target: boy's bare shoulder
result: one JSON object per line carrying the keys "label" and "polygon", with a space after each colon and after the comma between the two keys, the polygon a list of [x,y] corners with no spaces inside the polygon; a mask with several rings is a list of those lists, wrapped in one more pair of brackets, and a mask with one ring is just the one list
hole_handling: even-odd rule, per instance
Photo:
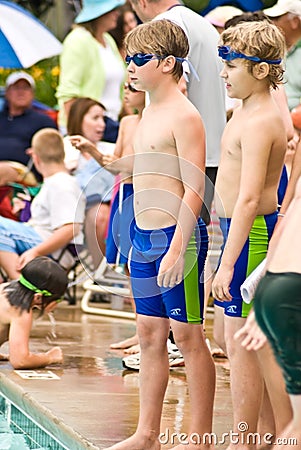
{"label": "boy's bare shoulder", "polygon": [[137,121],[138,117],[138,115],[136,114],[131,114],[124,116],[120,121],[120,125]]}
{"label": "boy's bare shoulder", "polygon": [[185,121],[189,123],[191,121],[198,121],[202,122],[201,116],[198,110],[197,109],[189,99],[183,95],[183,98],[180,98],[178,102],[175,102],[174,109],[174,115],[177,119],[183,123]]}
{"label": "boy's bare shoulder", "polygon": [[130,114],[132,115],[127,115],[121,118],[119,127],[121,130],[125,130],[132,127],[136,126],[140,120],[137,114]]}
{"label": "boy's bare shoulder", "polygon": [[270,133],[277,130],[277,133],[280,133],[282,129],[285,130],[284,123],[280,112],[277,106],[269,104],[258,108],[253,111],[248,117],[248,123],[246,123],[249,129],[258,129],[265,132]]}

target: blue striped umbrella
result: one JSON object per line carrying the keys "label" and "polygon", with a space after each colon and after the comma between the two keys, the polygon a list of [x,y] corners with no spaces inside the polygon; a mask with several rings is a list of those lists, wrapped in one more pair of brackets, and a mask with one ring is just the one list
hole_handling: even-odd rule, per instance
{"label": "blue striped umbrella", "polygon": [[60,54],[62,49],[62,45],[56,37],[47,29],[43,23],[23,8],[10,1],[0,0],[0,67],[5,68],[28,68],[37,62],[50,57]]}

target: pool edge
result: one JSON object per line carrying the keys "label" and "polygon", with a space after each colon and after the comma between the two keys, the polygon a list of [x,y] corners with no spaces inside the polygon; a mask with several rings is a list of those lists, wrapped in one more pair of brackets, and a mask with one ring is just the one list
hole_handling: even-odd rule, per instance
{"label": "pool edge", "polygon": [[4,372],[0,372],[0,393],[2,393],[13,403],[31,417],[46,430],[60,441],[65,446],[71,450],[99,450],[99,448],[90,442],[72,428],[64,423],[48,409],[33,398],[32,396],[16,383],[7,377]]}

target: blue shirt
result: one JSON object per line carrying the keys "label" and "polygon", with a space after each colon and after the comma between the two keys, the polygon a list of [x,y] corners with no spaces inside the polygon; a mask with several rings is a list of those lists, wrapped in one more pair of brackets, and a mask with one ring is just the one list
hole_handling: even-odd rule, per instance
{"label": "blue shirt", "polygon": [[56,125],[52,119],[46,115],[38,112],[33,109],[28,109],[21,115],[10,117],[8,113],[8,109],[4,107],[4,110],[0,111],[0,161],[7,160],[16,161],[25,165],[29,162],[29,156],[25,152],[31,145],[31,140],[34,134],[39,130],[46,127],[57,128]]}
{"label": "blue shirt", "polygon": [[262,10],[265,6],[264,7],[264,2],[260,0],[231,0],[233,1],[225,0],[210,0],[208,3],[207,7],[201,9],[200,14],[205,15],[211,10],[219,6],[230,5],[234,6],[244,11],[253,11]]}

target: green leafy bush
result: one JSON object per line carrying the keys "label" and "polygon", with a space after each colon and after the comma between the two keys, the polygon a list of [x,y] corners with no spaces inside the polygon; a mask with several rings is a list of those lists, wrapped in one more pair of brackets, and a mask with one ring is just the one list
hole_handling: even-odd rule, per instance
{"label": "green leafy bush", "polygon": [[[32,66],[28,69],[24,69],[24,71],[30,74],[34,78],[36,85],[36,89],[35,98],[45,104],[51,107],[55,108],[57,104],[55,94],[59,78],[59,57],[54,57],[42,61]],[[22,69],[6,69],[0,68],[0,86],[5,86],[5,81],[8,75],[13,72],[21,70]]]}

